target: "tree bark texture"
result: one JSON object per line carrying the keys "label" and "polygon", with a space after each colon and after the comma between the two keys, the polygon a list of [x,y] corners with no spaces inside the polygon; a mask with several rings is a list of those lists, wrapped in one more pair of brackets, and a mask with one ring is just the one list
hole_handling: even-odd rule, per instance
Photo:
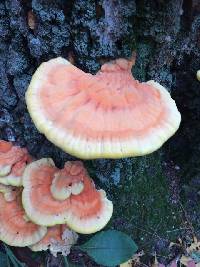
{"label": "tree bark texture", "polygon": [[133,75],[141,81],[153,79],[159,82],[170,90],[182,114],[182,123],[178,132],[160,151],[146,157],[120,160],[96,160],[84,162],[93,178],[107,190],[109,196],[114,202],[114,215],[109,227],[113,227],[130,233],[142,249],[148,249],[150,254],[155,250],[162,254],[163,249],[169,251],[165,254],[171,255],[168,246],[168,241],[183,235],[182,230],[173,231],[177,229],[188,229],[181,203],[196,231],[198,231],[200,219],[200,203],[199,199],[200,181],[200,84],[196,78],[196,72],[200,67],[200,1],[196,0],[56,0],[1,0],[0,5],[0,133],[0,138],[11,141],[22,146],[26,146],[31,154],[37,158],[46,157],[52,157],[60,168],[66,160],[75,159],[57,148],[38,132],[31,120],[26,108],[24,96],[33,73],[40,63],[54,57],[62,56],[71,60],[77,66],[83,70],[92,73],[98,71],[102,63],[108,60],[120,57],[131,57],[133,50],[137,52],[136,64],[133,70]]}

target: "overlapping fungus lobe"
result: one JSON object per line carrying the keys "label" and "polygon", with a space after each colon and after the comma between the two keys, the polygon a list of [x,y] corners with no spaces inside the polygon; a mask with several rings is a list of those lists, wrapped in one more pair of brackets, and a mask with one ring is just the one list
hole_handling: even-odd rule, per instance
{"label": "overlapping fungus lobe", "polygon": [[[0,198],[0,239],[9,245],[22,247],[26,246],[31,245],[39,241],[46,233],[46,227],[39,226],[29,221],[22,206],[21,197],[21,189],[16,189],[10,190],[10,186],[6,190],[6,185],[3,193],[1,189]],[[5,193],[13,194],[13,198],[11,197],[7,198]],[[17,194],[16,190],[19,192]]]}
{"label": "overlapping fungus lobe", "polygon": [[28,153],[27,150],[25,148],[21,148],[17,146],[12,145],[12,143],[4,141],[5,140],[0,140],[0,166],[5,165],[12,165],[18,162],[24,158],[25,156],[26,158]]}
{"label": "overlapping fungus lobe", "polygon": [[3,140],[0,140],[0,153],[5,153],[9,151],[9,149],[10,151],[12,147],[12,143],[10,142],[8,142]]}
{"label": "overlapping fungus lobe", "polygon": [[[82,181],[84,185],[84,189],[80,194],[76,195],[72,195],[68,198],[62,201],[55,199],[52,193],[50,188],[55,177],[55,175],[58,170],[53,167],[44,166],[32,172],[30,177],[30,189],[32,188],[31,196],[33,205],[36,207],[38,206],[38,210],[42,213],[54,214],[66,211],[70,208],[72,210],[78,213],[81,213],[81,216],[84,217],[84,210],[86,210],[86,216],[91,214],[95,214],[95,209],[98,211],[101,207],[100,196],[98,192],[95,188],[90,178],[86,176],[81,176],[81,178],[77,179]],[[62,184],[66,185],[65,181],[62,181]],[[64,179],[69,177],[63,177]],[[93,207],[94,203],[96,205]]]}
{"label": "overlapping fungus lobe", "polygon": [[[57,224],[62,224],[67,223],[71,229],[84,233],[91,233],[102,229],[108,222],[112,214],[113,209],[112,202],[107,199],[104,190],[96,190],[93,182],[80,162],[67,162],[63,170],[58,170],[54,165],[52,159],[41,159],[28,165],[23,176],[23,184],[24,188],[23,193],[23,204],[26,212],[31,219],[37,224],[51,226]],[[57,177],[61,180],[57,184]],[[101,221],[95,220],[97,218],[101,218]]]}
{"label": "overlapping fungus lobe", "polygon": [[8,185],[21,186],[22,182],[21,178],[24,170],[27,164],[32,161],[32,159],[27,150],[18,146],[14,146],[12,143],[4,141],[5,140],[0,140],[0,183],[2,183]]}
{"label": "overlapping fungus lobe", "polygon": [[86,171],[83,166],[83,165],[80,161],[72,162],[68,161],[65,165],[63,169],[55,173],[51,185],[50,190],[53,197],[58,200],[65,200],[69,198],[70,196],[75,195],[79,195],[84,189],[84,175],[86,175]]}
{"label": "overlapping fungus lobe", "polygon": [[12,165],[19,161],[24,154],[24,150],[19,149],[19,148],[14,146],[9,142],[3,141],[5,140],[0,140],[0,176],[2,176],[6,175],[10,172]]}

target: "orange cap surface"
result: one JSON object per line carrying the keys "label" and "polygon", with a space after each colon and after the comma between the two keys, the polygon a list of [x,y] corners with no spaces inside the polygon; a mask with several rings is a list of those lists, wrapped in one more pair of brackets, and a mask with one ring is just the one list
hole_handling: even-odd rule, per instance
{"label": "orange cap surface", "polygon": [[3,141],[5,140],[0,140],[0,153],[5,153],[9,151],[12,147],[12,143],[11,142]]}
{"label": "orange cap surface", "polygon": [[[35,161],[28,165],[25,170],[23,176],[23,184],[24,188],[23,193],[23,205],[28,216],[36,223],[41,225],[52,226],[56,224],[63,224],[65,223],[73,230],[80,233],[90,233],[95,232],[103,228],[109,220],[112,214],[113,209],[112,202],[107,199],[104,191],[95,189],[93,181],[91,180],[86,171],[82,171],[83,166],[80,166],[81,172],[77,173],[72,171],[77,170],[77,163],[70,163],[75,165],[75,168],[71,167],[71,175],[74,176],[70,181],[74,179],[83,183],[83,190],[78,194],[72,194],[63,200],[59,200],[52,194],[51,189],[52,184],[55,178],[55,174],[58,173],[58,169],[54,165],[52,159],[40,159],[42,160]],[[61,170],[62,175],[66,167],[66,180],[69,180],[69,164],[66,164],[64,170]],[[65,183],[63,183],[64,187]]]}
{"label": "orange cap surface", "polygon": [[[21,192],[19,188],[17,195],[16,189],[12,191],[10,187],[3,189],[1,186],[0,191],[0,206],[0,239],[9,245],[14,246],[23,247],[31,245],[37,242],[43,238],[46,233],[47,229],[43,226],[39,226],[29,221],[27,218],[21,202]],[[9,192],[9,197],[7,196]],[[13,198],[12,196],[13,193]]]}
{"label": "orange cap surface", "polygon": [[88,174],[87,173],[81,161],[74,161],[72,162],[68,161],[62,170],[60,170],[54,174],[54,178],[51,185],[51,192],[54,198],[58,200],[64,200],[71,196],[72,195],[77,195],[81,193],[83,191],[84,187],[84,181],[83,176]]}
{"label": "orange cap surface", "polygon": [[13,145],[9,142],[3,141],[5,140],[0,140],[0,183],[7,185],[20,186],[22,185],[22,175],[27,163],[31,162],[32,159],[25,148],[21,148]]}
{"label": "orange cap surface", "polygon": [[131,67],[133,62],[124,59],[120,59],[104,64],[96,75],[89,74],[82,71],[63,58],[57,58],[41,64],[34,75],[26,94],[26,100],[29,112],[35,124],[39,131],[45,134],[48,139],[65,151],[78,157],[87,159],[92,158],[120,158],[130,156],[138,156],[150,153],[160,148],[165,141],[175,133],[179,126],[181,118],[175,103],[166,89],[157,82],[151,81],[145,83],[141,83],[134,79],[131,73]]}

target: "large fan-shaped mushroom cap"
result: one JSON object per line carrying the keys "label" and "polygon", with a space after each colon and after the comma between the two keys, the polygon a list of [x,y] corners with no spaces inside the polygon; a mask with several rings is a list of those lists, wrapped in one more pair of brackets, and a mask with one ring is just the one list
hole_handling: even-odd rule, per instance
{"label": "large fan-shaped mushroom cap", "polygon": [[9,245],[14,246],[22,247],[29,246],[36,243],[42,239],[47,232],[47,228],[43,226],[36,225],[28,220],[22,206],[21,199],[21,190],[18,195],[13,187],[13,193],[11,187],[6,188],[6,186],[1,186],[0,191],[0,240],[1,240]]}
{"label": "large fan-shaped mushroom cap", "polygon": [[[62,224],[66,223],[73,230],[80,233],[93,233],[103,228],[107,223],[112,215],[113,207],[112,202],[107,199],[104,191],[95,189],[93,181],[91,180],[83,166],[79,163],[67,163],[64,169],[60,171],[55,167],[53,161],[50,159],[42,159],[29,164],[26,168],[23,175],[23,184],[24,188],[23,193],[23,205],[28,216],[36,223],[41,225],[52,226],[56,224]],[[67,187],[66,191],[62,192],[60,185]],[[59,189],[62,195],[62,199],[58,197]],[[81,185],[81,190],[76,190],[79,188],[79,182]],[[59,181],[57,180],[59,172],[60,174]],[[74,186],[76,189],[74,194],[73,190]]]}
{"label": "large fan-shaped mushroom cap", "polygon": [[49,249],[50,253],[57,257],[57,253],[61,253],[62,255],[67,256],[70,252],[71,246],[75,244],[78,238],[78,236],[75,232],[71,230],[65,225],[57,225],[48,228],[47,233],[44,238],[37,243],[30,247],[31,250],[36,251],[45,251]]}
{"label": "large fan-shaped mushroom cap", "polygon": [[57,58],[41,64],[34,75],[26,94],[26,100],[29,112],[35,124],[39,131],[45,134],[48,139],[65,151],[81,158],[120,158],[130,156],[138,156],[150,153],[161,147],[163,143],[175,133],[179,126],[181,118],[175,103],[166,89],[157,82],[151,81],[144,83],[140,83],[132,77],[131,70],[131,61],[120,59],[104,64],[96,75],[92,75],[84,72],[74,66],[66,60],[62,58]]}

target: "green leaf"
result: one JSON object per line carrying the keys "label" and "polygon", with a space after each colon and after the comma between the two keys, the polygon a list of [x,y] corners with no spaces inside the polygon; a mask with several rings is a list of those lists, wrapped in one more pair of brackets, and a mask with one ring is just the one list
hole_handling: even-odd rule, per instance
{"label": "green leaf", "polygon": [[69,267],[69,264],[66,256],[63,256],[64,266],[65,267]]}
{"label": "green leaf", "polygon": [[8,255],[6,255],[7,263],[7,267],[11,267],[10,261]]}
{"label": "green leaf", "polygon": [[7,263],[7,258],[6,254],[5,254],[2,252],[0,252],[0,266],[3,267],[7,267],[8,266]]}
{"label": "green leaf", "polygon": [[96,263],[101,264],[107,266],[115,266],[127,261],[128,260],[132,257],[137,250],[138,248],[134,241],[127,235],[119,231],[113,230],[109,230],[107,231],[103,231],[99,233],[98,233],[94,236],[87,242],[79,247],[82,251],[86,252],[88,255],[94,259]]}
{"label": "green leaf", "polygon": [[7,255],[9,259],[12,263],[14,267],[26,267],[26,265],[18,260],[15,256],[11,249],[5,244],[4,243],[4,247]]}

